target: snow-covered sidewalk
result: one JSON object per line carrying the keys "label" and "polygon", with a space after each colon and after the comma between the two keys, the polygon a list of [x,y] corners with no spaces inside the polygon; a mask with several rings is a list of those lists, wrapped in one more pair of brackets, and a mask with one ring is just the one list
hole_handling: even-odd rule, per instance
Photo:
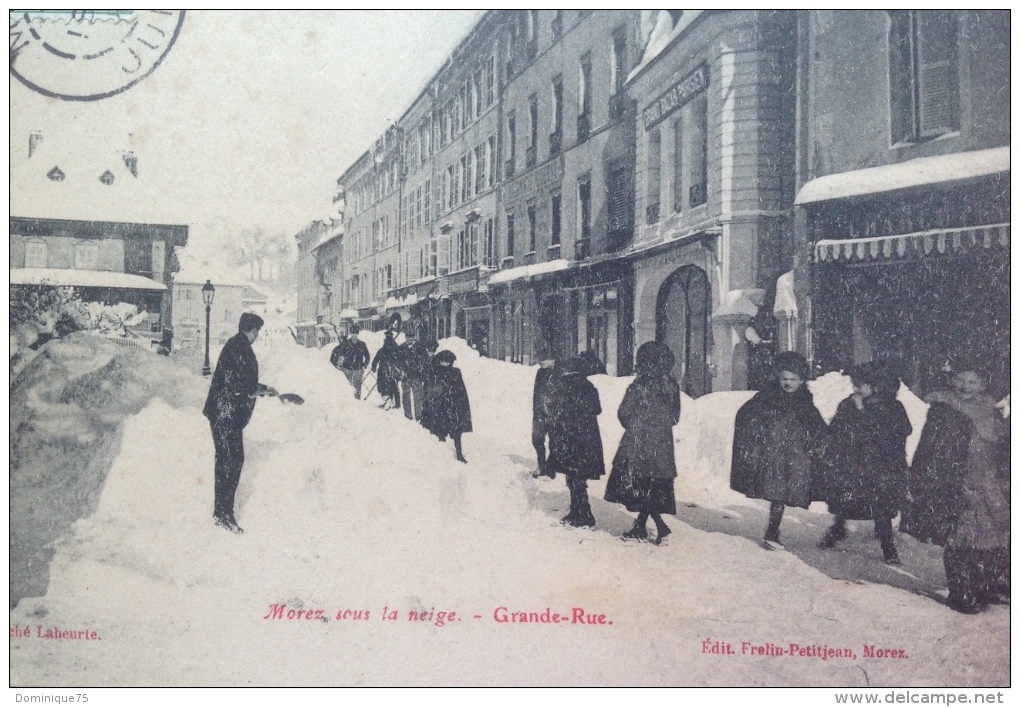
{"label": "snow-covered sidewalk", "polygon": [[[480,358],[458,341],[451,341],[471,397],[475,432],[464,437],[467,466],[454,461],[453,451],[396,411],[379,410],[377,397],[355,402],[345,378],[328,365],[329,350],[307,350],[284,341],[258,349],[262,380],[308,401],[298,407],[263,398],[246,433],[246,461],[236,504],[244,536],[229,534],[211,523],[213,446],[200,406],[171,406],[157,397],[124,424],[122,441],[93,516],[80,520],[56,548],[46,597],[24,599],[10,613],[10,626],[30,635],[10,639],[12,685],[485,685],[1008,685],[1010,608],[994,607],[976,617],[958,615],[933,599],[944,586],[938,550],[901,539],[902,572],[883,566],[868,523],[842,553],[815,548],[828,516],[797,511],[783,524],[787,553],[766,552],[755,542],[764,524],[763,508],[726,489],[727,419],[748,393],[719,394],[714,406],[688,400],[677,433],[681,475],[676,484],[680,519],[668,519],[675,532],[664,547],[620,541],[633,516],[599,500],[606,480],[590,485],[597,530],[567,529],[556,522],[568,505],[562,480],[535,480],[529,434],[533,369]],[[629,380],[598,376],[606,458],[610,461],[622,433],[614,414]],[[45,631],[84,630],[89,638],[44,638]]]}

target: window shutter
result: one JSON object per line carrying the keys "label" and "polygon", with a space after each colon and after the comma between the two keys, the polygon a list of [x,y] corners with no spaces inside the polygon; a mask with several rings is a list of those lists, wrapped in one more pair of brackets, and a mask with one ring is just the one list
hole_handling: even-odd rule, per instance
{"label": "window shutter", "polygon": [[956,13],[952,11],[918,11],[918,65],[920,137],[929,137],[959,130],[959,96],[957,54],[957,34]]}
{"label": "window shutter", "polygon": [[446,275],[450,272],[451,252],[451,235],[447,234],[438,236],[437,240],[438,252],[437,275]]}
{"label": "window shutter", "polygon": [[609,230],[614,231],[626,228],[629,224],[627,204],[628,185],[626,168],[620,167],[610,170],[608,177],[608,206]]}

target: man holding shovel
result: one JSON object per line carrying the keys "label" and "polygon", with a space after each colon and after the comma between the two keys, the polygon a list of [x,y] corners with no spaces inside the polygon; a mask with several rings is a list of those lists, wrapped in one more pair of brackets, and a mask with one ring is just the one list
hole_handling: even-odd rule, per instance
{"label": "man holding shovel", "polygon": [[257,397],[263,395],[277,396],[277,390],[258,382],[258,363],[252,346],[264,323],[262,318],[252,313],[243,313],[240,318],[238,334],[231,338],[224,347],[219,357],[203,412],[210,422],[215,449],[215,493],[214,520],[216,524],[238,534],[243,532],[234,516],[234,501],[244,461],[243,430],[251,418]]}

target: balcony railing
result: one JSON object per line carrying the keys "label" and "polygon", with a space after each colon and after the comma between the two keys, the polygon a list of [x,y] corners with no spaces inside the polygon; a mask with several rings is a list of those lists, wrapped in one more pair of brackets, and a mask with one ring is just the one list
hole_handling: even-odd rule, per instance
{"label": "balcony railing", "polygon": [[579,114],[577,120],[577,143],[583,143],[590,137],[590,118],[589,114],[585,113],[583,114]]}
{"label": "balcony railing", "polygon": [[507,256],[502,259],[501,264],[501,269],[508,269],[514,267],[514,256]]}
{"label": "balcony railing", "polygon": [[505,178],[512,178],[514,175],[514,164],[515,160],[512,156],[505,161]]}
{"label": "balcony railing", "polygon": [[537,148],[534,144],[526,148],[526,167],[530,168],[535,166],[537,162]]}
{"label": "balcony railing", "polygon": [[555,156],[562,150],[562,134],[560,130],[558,130],[550,134],[549,139],[549,152],[550,156]]}
{"label": "balcony railing", "polygon": [[646,223],[650,225],[658,223],[660,216],[660,203],[654,203],[648,205],[646,208]]}

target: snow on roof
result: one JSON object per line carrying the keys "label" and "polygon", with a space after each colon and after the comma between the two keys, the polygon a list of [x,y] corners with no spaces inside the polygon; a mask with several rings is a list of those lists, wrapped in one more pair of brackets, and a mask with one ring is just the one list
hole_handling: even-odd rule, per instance
{"label": "snow on roof", "polygon": [[355,319],[359,317],[358,311],[353,309],[344,309],[340,311],[338,317],[341,319]]}
{"label": "snow on roof", "polygon": [[400,298],[390,296],[386,299],[384,305],[384,309],[393,309],[412,306],[418,302],[418,298],[416,293],[412,293]]}
{"label": "snow on roof", "polygon": [[11,268],[10,273],[10,285],[42,285],[84,287],[93,287],[160,291],[168,289],[164,284],[143,276],[120,272],[49,268]]}
{"label": "snow on roof", "polygon": [[564,259],[557,259],[555,260],[518,267],[498,272],[489,278],[489,284],[499,284],[521,279],[534,277],[538,275],[560,271],[570,267],[570,262]]}
{"label": "snow on roof", "polygon": [[641,61],[628,75],[628,82],[636,77],[706,11],[702,10],[684,10],[675,25],[669,11],[664,10],[659,12],[644,49]]}
{"label": "snow on roof", "polygon": [[796,197],[795,204],[800,205],[830,200],[875,194],[914,187],[967,180],[1010,170],[1010,146],[913,159],[899,163],[839,173],[817,178],[806,183]]}

